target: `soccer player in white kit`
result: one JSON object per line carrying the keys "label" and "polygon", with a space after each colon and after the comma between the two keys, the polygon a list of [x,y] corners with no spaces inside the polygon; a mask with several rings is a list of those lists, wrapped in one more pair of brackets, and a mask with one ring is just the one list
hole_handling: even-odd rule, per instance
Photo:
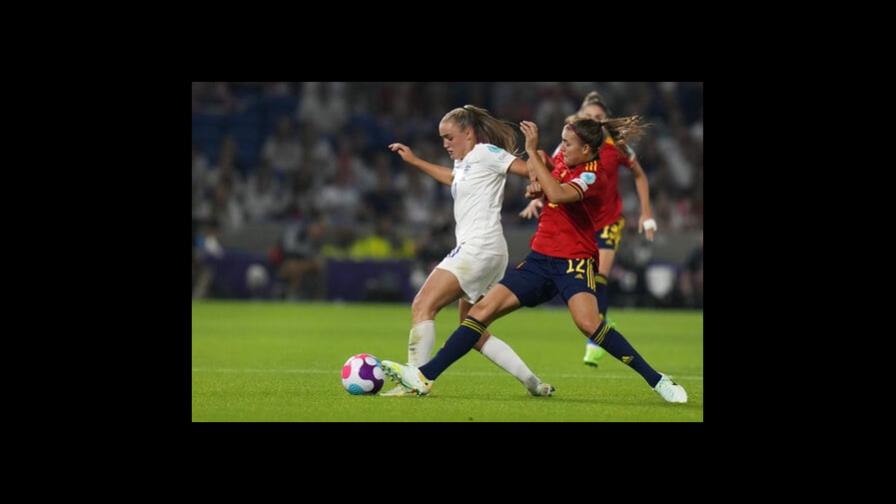
{"label": "soccer player in white kit", "polygon": [[[439,133],[443,141],[443,146],[454,161],[454,169],[433,164],[418,158],[406,145],[394,143],[388,146],[404,160],[443,184],[451,186],[456,224],[456,246],[431,273],[415,297],[412,306],[413,326],[409,334],[408,349],[408,362],[418,367],[429,361],[435,344],[435,315],[445,306],[459,299],[460,321],[464,321],[472,305],[503,277],[508,263],[508,252],[501,222],[501,211],[507,171],[529,178],[526,162],[510,153],[517,152],[516,137],[510,123],[494,118],[484,109],[469,104],[446,113],[439,125]],[[555,388],[541,381],[506,343],[486,331],[474,347],[493,362],[514,376],[535,396],[551,396]],[[417,395],[400,385],[380,395],[389,396]]]}

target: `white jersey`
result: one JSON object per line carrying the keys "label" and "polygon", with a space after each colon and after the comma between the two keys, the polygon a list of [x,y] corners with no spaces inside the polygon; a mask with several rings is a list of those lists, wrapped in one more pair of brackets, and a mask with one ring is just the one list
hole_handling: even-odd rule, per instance
{"label": "white jersey", "polygon": [[501,223],[501,211],[507,172],[511,164],[516,158],[505,150],[494,145],[479,143],[461,160],[456,160],[454,164],[451,192],[455,201],[454,206],[457,245],[473,247],[485,253],[507,255],[507,247]]}

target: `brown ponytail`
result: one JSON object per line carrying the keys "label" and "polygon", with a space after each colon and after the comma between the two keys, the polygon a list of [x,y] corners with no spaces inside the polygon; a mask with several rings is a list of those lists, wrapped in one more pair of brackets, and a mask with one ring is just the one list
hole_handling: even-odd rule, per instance
{"label": "brown ponytail", "polygon": [[515,129],[512,123],[495,118],[486,109],[470,105],[466,105],[461,108],[453,109],[444,116],[443,121],[450,120],[454,121],[462,131],[472,127],[477,141],[493,144],[504,149],[515,156],[519,156],[523,153],[519,148]]}

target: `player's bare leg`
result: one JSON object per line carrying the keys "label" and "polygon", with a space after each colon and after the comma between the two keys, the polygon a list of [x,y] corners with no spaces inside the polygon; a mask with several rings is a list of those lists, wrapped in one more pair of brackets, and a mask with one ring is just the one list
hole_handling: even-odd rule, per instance
{"label": "player's bare leg", "polygon": [[[416,367],[422,366],[429,361],[436,339],[434,318],[441,309],[462,296],[463,292],[456,276],[452,273],[436,267],[431,273],[415,297],[412,304],[412,327],[409,333],[408,342],[408,363]],[[380,395],[387,396],[398,396],[415,395],[412,391],[400,385]]]}
{"label": "player's bare leg", "polygon": [[412,304],[412,320],[413,326],[409,335],[408,354],[408,362],[419,367],[429,361],[435,342],[435,331],[434,318],[442,308],[460,298],[463,293],[458,280],[454,274],[443,269],[435,268],[431,273],[415,297]]}

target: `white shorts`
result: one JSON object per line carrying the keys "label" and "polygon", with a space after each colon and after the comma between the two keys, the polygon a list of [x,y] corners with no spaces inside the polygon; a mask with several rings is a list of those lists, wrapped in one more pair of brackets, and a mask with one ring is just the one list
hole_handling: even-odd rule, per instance
{"label": "white shorts", "polygon": [[508,263],[508,254],[484,252],[466,244],[462,244],[451,251],[436,267],[453,273],[458,280],[463,293],[463,298],[472,304],[477,301],[504,276]]}

